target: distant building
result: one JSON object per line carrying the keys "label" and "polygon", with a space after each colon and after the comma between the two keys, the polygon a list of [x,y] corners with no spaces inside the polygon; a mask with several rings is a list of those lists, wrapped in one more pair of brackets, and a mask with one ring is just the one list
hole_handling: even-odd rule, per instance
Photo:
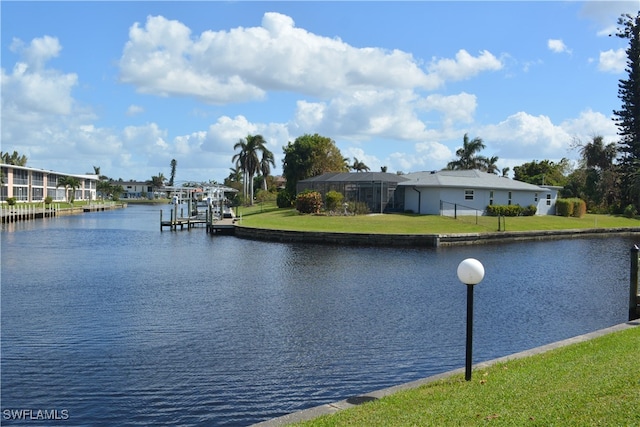
{"label": "distant building", "polygon": [[20,202],[43,202],[48,195],[54,201],[66,201],[65,188],[58,185],[58,180],[62,177],[73,177],[78,179],[80,185],[75,191],[74,200],[95,200],[98,176],[90,174],[71,174],[14,165],[0,164],[1,187],[0,192],[0,201],[4,202],[9,198],[14,198]]}
{"label": "distant building", "polygon": [[535,185],[476,170],[443,170],[439,171],[411,173],[403,176],[408,179],[398,184],[398,198],[401,192],[404,200],[404,208],[419,214],[452,215],[454,211],[459,215],[472,215],[479,212],[483,215],[488,205],[518,205],[525,207],[532,205],[537,207],[536,215],[546,215],[555,214],[555,210],[559,187]]}
{"label": "distant building", "polygon": [[[130,181],[126,181],[122,182],[118,182],[115,184],[121,185],[124,190],[120,198],[125,199],[133,199],[150,198],[154,198],[154,194],[152,185],[148,182]],[[162,197],[165,197],[165,191],[162,192]]]}

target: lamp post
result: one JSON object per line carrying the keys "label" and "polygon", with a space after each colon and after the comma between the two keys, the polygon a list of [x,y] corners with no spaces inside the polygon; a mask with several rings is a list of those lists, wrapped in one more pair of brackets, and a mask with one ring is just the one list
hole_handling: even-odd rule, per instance
{"label": "lamp post", "polygon": [[481,262],[473,258],[467,258],[458,265],[457,274],[460,281],[467,286],[467,312],[466,335],[466,352],[465,375],[465,381],[471,381],[472,352],[473,315],[473,289],[475,285],[481,282],[484,277],[484,268]]}

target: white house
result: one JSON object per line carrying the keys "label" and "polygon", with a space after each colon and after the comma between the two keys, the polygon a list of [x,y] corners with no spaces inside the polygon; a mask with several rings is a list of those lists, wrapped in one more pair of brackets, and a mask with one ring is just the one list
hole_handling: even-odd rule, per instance
{"label": "white house", "polygon": [[523,207],[535,205],[537,209],[536,215],[544,215],[555,214],[555,208],[559,187],[549,186],[539,186],[475,170],[443,170],[439,171],[411,173],[402,176],[410,180],[398,183],[398,188],[404,188],[404,209],[415,213],[452,216],[454,211],[459,215],[473,215],[484,212],[489,205],[519,205]]}

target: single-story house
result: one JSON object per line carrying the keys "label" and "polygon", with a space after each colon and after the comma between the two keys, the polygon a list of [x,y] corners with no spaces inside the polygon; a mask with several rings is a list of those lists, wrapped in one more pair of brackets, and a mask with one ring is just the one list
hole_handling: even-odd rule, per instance
{"label": "single-story house", "polygon": [[395,212],[403,212],[404,200],[396,196],[396,189],[399,183],[408,180],[406,176],[383,172],[359,172],[349,173],[332,172],[299,181],[296,187],[297,193],[307,190],[318,191],[325,201],[326,194],[330,191],[336,191],[343,194],[345,202],[364,202],[372,213]]}
{"label": "single-story house", "polygon": [[72,177],[78,179],[79,187],[74,190],[74,200],[95,200],[98,178],[96,174],[71,174],[16,165],[2,164],[0,168],[0,201],[4,202],[9,198],[13,198],[20,202],[43,202],[48,195],[54,201],[66,201],[65,187],[58,185],[59,178]]}
{"label": "single-story house", "polygon": [[483,214],[488,205],[519,205],[523,207],[535,205],[537,209],[536,215],[544,215],[555,214],[556,201],[560,187],[548,186],[539,186],[476,170],[443,170],[437,171],[412,173],[403,175],[406,179],[398,184],[397,197],[402,191],[404,202],[404,210],[422,214],[428,214],[453,216],[454,212],[458,215],[468,215]]}

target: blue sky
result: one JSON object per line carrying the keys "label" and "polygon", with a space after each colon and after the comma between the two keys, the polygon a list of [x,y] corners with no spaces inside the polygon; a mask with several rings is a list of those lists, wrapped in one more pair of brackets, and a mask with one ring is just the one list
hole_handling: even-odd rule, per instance
{"label": "blue sky", "polygon": [[609,143],[617,140],[612,111],[621,107],[616,85],[625,74],[627,40],[611,37],[620,13],[637,14],[640,0],[617,2],[540,1],[282,2],[128,2],[1,2],[1,150],[28,155],[28,166],[72,173],[92,172],[95,165],[108,177],[144,181],[161,172],[168,178],[171,158],[178,161],[176,181],[223,181],[232,167],[233,145],[248,134],[262,134],[277,159],[273,174],[282,173],[283,146],[302,134],[315,133],[332,138],[346,158],[363,160],[373,171],[408,172],[442,169],[453,158],[465,135],[482,138],[487,147],[481,154],[497,157],[500,169],[536,160],[578,159],[577,143],[586,143],[599,134]]}

